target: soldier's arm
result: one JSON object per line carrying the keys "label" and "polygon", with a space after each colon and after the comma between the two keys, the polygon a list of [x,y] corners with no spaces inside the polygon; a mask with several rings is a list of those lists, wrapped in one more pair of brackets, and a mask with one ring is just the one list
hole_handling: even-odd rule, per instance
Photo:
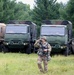
{"label": "soldier's arm", "polygon": [[39,40],[36,40],[35,44],[34,45],[35,47],[39,47]]}
{"label": "soldier's arm", "polygon": [[49,43],[48,45],[48,50],[50,53],[52,49]]}

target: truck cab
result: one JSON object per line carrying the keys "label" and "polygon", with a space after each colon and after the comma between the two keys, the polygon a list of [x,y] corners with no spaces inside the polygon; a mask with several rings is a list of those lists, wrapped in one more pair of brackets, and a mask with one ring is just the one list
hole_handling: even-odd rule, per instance
{"label": "truck cab", "polygon": [[52,21],[47,21],[42,24],[41,27],[40,36],[46,36],[47,37],[47,41],[51,44],[52,48],[52,52],[61,52],[65,54],[66,55],[70,54],[71,52],[71,47],[69,43],[72,38],[72,24],[67,21],[56,21],[50,20]]}
{"label": "truck cab", "polygon": [[[36,36],[35,36],[37,34],[35,32],[36,31],[36,28],[34,26],[36,26],[36,25],[33,26],[33,25],[32,26],[29,24],[29,21],[27,21],[26,22],[24,21],[24,23],[22,22],[17,21],[16,23],[14,23],[13,22],[6,25],[6,32],[5,33],[4,39],[5,39],[4,44],[6,48],[8,48],[9,49],[10,48],[10,49],[16,49],[17,48],[20,49],[20,52],[26,52],[26,53],[31,53],[31,49],[32,49],[34,41],[36,39]],[[18,22],[18,23],[17,23]],[[32,29],[33,28],[33,29]]]}
{"label": "truck cab", "polygon": [[29,25],[19,24],[7,24],[6,29],[5,35],[4,40],[5,38],[4,44],[6,47],[11,48],[24,48],[24,46],[28,44],[30,36],[29,29]]}
{"label": "truck cab", "polygon": [[1,53],[4,48],[4,45],[3,45],[5,32],[6,24],[4,23],[0,23],[0,51]]}

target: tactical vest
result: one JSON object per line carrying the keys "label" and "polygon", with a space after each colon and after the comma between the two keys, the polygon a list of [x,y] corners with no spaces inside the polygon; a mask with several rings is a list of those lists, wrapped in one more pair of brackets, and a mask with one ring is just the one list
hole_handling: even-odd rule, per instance
{"label": "tactical vest", "polygon": [[44,44],[41,44],[40,42],[40,47],[37,53],[39,56],[48,56],[48,51],[46,52],[45,53],[44,49],[48,49],[48,43]]}

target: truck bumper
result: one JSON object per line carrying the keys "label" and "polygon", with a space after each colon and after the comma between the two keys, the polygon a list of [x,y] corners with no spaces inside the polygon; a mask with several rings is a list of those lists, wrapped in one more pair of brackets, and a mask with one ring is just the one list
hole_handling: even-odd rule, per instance
{"label": "truck bumper", "polygon": [[52,46],[52,52],[60,52],[64,51],[67,47],[68,46],[61,46],[55,47],[57,46]]}
{"label": "truck bumper", "polygon": [[29,45],[27,43],[19,44],[11,44],[8,43],[4,44],[6,47],[11,48],[23,48],[27,45]]}

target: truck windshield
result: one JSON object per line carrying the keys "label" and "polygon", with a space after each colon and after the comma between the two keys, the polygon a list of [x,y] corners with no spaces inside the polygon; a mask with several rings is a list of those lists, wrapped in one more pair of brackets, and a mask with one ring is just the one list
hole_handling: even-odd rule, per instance
{"label": "truck windshield", "polygon": [[41,31],[41,35],[57,35],[64,36],[65,34],[65,27],[63,26],[42,26]]}
{"label": "truck windshield", "polygon": [[6,28],[6,33],[27,33],[27,26],[22,25],[18,25],[14,26],[15,25],[11,26],[13,25],[8,25]]}

